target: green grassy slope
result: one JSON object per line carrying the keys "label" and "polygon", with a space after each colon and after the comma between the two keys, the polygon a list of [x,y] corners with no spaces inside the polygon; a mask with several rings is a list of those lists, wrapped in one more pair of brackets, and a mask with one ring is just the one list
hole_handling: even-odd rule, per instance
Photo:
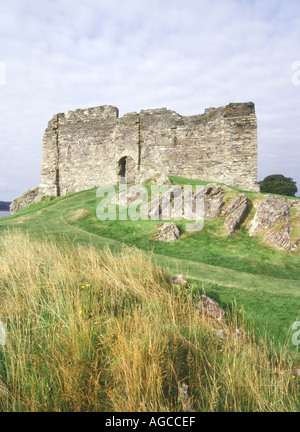
{"label": "green grassy slope", "polygon": [[[236,300],[238,308],[243,308],[247,319],[254,322],[258,334],[263,334],[267,328],[269,338],[282,344],[287,342],[291,353],[296,354],[296,348],[289,342],[291,325],[300,317],[299,299],[300,295],[299,283],[300,279],[299,252],[282,252],[268,246],[258,237],[249,237],[246,228],[242,226],[232,237],[227,237],[224,232],[222,217],[206,222],[202,231],[190,233],[184,231],[185,222],[177,222],[183,234],[177,242],[170,244],[161,243],[155,240],[155,234],[163,222],[157,221],[99,221],[96,216],[96,207],[99,200],[96,196],[96,189],[56,198],[48,202],[36,204],[24,209],[17,214],[0,220],[0,234],[7,230],[15,229],[29,232],[33,236],[41,238],[50,236],[56,238],[64,237],[75,243],[90,243],[100,248],[108,244],[112,250],[120,250],[123,243],[148,251],[152,251],[155,259],[173,274],[182,273],[202,284],[206,292],[226,307]],[[173,183],[181,184],[185,183],[194,184],[202,183],[178,178],[172,178]],[[251,199],[259,198],[261,194],[249,193]],[[74,212],[79,209],[87,209],[81,216]]]}
{"label": "green grassy slope", "polygon": [[[135,248],[122,247],[122,253],[112,253],[108,247],[103,250],[90,245],[76,244],[66,241],[56,242],[50,239],[37,240],[21,232],[13,232],[0,236],[0,319],[6,323],[7,342],[0,349],[0,411],[11,412],[144,412],[258,412],[299,411],[298,384],[294,374],[294,361],[285,353],[270,356],[269,344],[257,342],[241,318],[235,311],[222,322],[201,313],[201,288],[191,284],[189,289],[174,288],[170,283],[170,276],[159,266],[152,262],[150,255]],[[242,330],[237,338],[237,326]],[[216,331],[226,336],[221,339]]]}

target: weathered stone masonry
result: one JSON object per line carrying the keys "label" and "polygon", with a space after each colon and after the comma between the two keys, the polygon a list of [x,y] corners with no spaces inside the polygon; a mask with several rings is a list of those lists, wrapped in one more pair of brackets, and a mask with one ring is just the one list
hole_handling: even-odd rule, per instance
{"label": "weathered stone masonry", "polygon": [[250,103],[232,103],[224,107],[207,109],[204,114],[185,117],[165,108],[150,110],[143,110],[139,113],[129,113],[119,119],[117,107],[107,106],[77,110],[55,115],[49,123],[43,138],[43,155],[41,179],[39,195],[64,195],[69,192],[87,189],[104,184],[118,184],[119,175],[126,175],[129,183],[140,183],[162,172],[171,175],[181,176],[186,178],[220,182],[250,190],[258,190],[257,179],[257,125],[254,104]]}

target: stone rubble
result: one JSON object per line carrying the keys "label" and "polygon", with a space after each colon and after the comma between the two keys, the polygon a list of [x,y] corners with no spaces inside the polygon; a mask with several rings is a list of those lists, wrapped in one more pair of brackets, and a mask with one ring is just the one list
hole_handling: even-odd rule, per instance
{"label": "stone rubble", "polygon": [[177,227],[174,223],[165,223],[161,229],[157,238],[159,241],[164,242],[173,242],[177,240],[180,236],[180,233]]}
{"label": "stone rubble", "polygon": [[269,230],[266,234],[264,238],[264,241],[269,244],[276,247],[278,249],[283,250],[287,250],[291,249],[291,232],[290,223],[286,222],[283,227],[282,226],[279,230],[274,228],[274,229]]}
{"label": "stone rubble", "polygon": [[245,194],[239,194],[233,199],[227,207],[224,213],[227,217],[225,221],[225,226],[227,230],[227,235],[233,235],[237,227],[239,226],[247,212],[248,206],[248,196]]}
{"label": "stone rubble", "polygon": [[217,319],[220,320],[224,319],[225,315],[225,312],[217,302],[209,297],[205,295],[201,295],[201,300],[200,311],[211,316],[212,317]]}
{"label": "stone rubble", "polygon": [[290,212],[288,203],[286,199],[282,197],[272,196],[267,196],[263,201],[258,204],[254,218],[250,224],[249,231],[249,236],[256,235],[269,228],[276,223],[281,222],[290,222]]}
{"label": "stone rubble", "polygon": [[171,278],[172,285],[178,285],[184,288],[187,288],[189,284],[189,281],[181,274],[176,276],[175,276]]}
{"label": "stone rubble", "polygon": [[258,204],[255,215],[249,226],[249,235],[252,236],[265,232],[264,239],[265,242],[281,250],[291,250],[291,242],[290,209],[288,200],[282,197],[274,196],[268,196]]}
{"label": "stone rubble", "polygon": [[39,189],[37,188],[33,188],[23,193],[21,197],[16,199],[11,203],[10,208],[10,213],[13,214],[17,213],[18,211],[27,206],[34,203],[39,201],[42,198],[39,194]]}
{"label": "stone rubble", "polygon": [[215,218],[220,214],[222,206],[225,204],[226,199],[223,186],[212,184],[207,184],[204,189],[204,219],[209,220]]}

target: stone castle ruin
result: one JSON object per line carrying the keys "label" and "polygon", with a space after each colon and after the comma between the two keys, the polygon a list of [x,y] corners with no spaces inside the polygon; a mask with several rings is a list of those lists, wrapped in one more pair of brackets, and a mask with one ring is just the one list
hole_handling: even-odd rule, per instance
{"label": "stone castle ruin", "polygon": [[11,214],[45,196],[59,196],[104,185],[118,185],[120,177],[126,177],[128,184],[139,184],[161,174],[221,183],[252,191],[259,191],[257,180],[257,124],[254,103],[232,103],[223,107],[206,109],[203,115],[183,116],[165,108],[149,110],[143,110],[139,113],[129,113],[120,118],[116,107],[106,105],[87,109],[79,109],[62,114],[56,114],[49,122],[43,138],[41,182],[39,188],[31,189],[15,200],[10,207]]}
{"label": "stone castle ruin", "polygon": [[182,116],[166,108],[149,110],[143,110],[139,113],[129,113],[119,118],[117,108],[105,105],[93,108],[77,110],[55,115],[49,123],[44,135],[41,180],[38,196],[57,196],[106,184],[117,185],[120,176],[126,177],[129,184],[142,183],[158,173],[227,184],[247,190],[259,190],[257,183],[257,124],[254,103],[249,103],[232,103],[223,107],[206,109],[204,114],[191,116]]}
{"label": "stone castle ruin", "polygon": [[[223,107],[206,109],[203,115],[183,116],[165,108],[150,110],[143,110],[139,113],[129,113],[119,118],[118,109],[112,106],[101,106],[93,108],[77,110],[55,115],[49,123],[43,138],[43,148],[41,182],[39,187],[26,192],[9,206],[11,213],[15,213],[22,208],[47,196],[58,196],[103,185],[118,185],[120,177],[126,177],[129,184],[139,184],[151,179],[151,183],[169,182],[166,176],[171,175],[192,179],[197,179],[210,182],[204,187],[204,219],[208,220],[220,217],[224,218],[225,233],[231,236],[246,219],[250,207],[255,207],[255,213],[245,225],[250,236],[261,235],[266,243],[281,250],[288,251],[295,251],[300,249],[300,241],[297,225],[300,215],[300,199],[289,200],[276,196],[255,196],[250,199],[247,194],[232,190],[229,186],[235,186],[246,191],[259,191],[257,180],[257,124],[254,103],[231,103]],[[158,241],[174,241],[181,235],[175,223],[165,223],[157,237]],[[166,193],[178,194],[182,194],[181,186],[172,186]],[[152,209],[148,215],[154,220],[152,213]],[[215,184],[223,182],[226,186]]]}

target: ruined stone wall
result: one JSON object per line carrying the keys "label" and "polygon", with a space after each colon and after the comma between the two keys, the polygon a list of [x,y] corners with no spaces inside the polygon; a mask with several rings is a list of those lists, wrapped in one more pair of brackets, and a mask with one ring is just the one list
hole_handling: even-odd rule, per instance
{"label": "ruined stone wall", "polygon": [[163,110],[144,111],[140,113],[142,137],[141,154],[141,174],[143,178],[148,177],[157,172],[168,172],[168,174],[181,176],[187,178],[221,182],[247,189],[257,188],[255,184],[257,180],[257,126],[254,105],[250,104],[231,104],[226,107],[206,110],[205,114],[188,117],[182,117],[173,111]]}
{"label": "ruined stone wall", "polygon": [[221,182],[250,190],[257,190],[257,128],[254,103],[232,104],[219,108],[210,108],[201,115],[185,117],[167,109],[143,110],[139,113],[129,113],[118,119],[118,109],[112,106],[107,106],[71,111],[65,114],[56,114],[49,123],[43,138],[43,154],[40,195],[64,195],[69,192],[87,189],[104,184],[117,184],[119,175],[122,171],[122,160],[127,160],[123,168],[130,183],[137,183],[147,180],[157,173],[163,173],[195,179]]}

